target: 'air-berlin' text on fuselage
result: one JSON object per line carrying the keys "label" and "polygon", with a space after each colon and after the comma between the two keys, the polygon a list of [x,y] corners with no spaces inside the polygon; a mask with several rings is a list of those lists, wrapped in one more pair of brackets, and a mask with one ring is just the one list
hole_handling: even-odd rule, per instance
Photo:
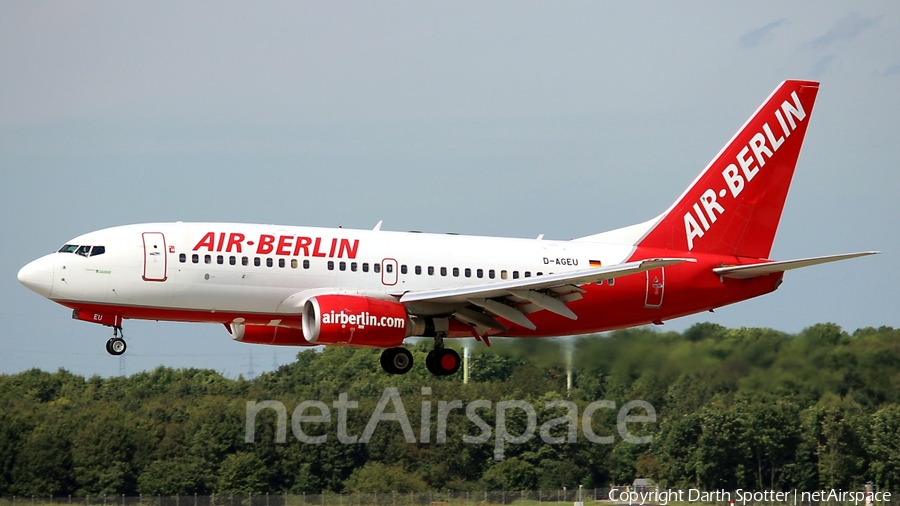
{"label": "'air-berlin' text on fuselage", "polygon": [[[256,254],[262,255],[271,254],[285,256],[295,256],[356,259],[360,240],[356,239],[335,238],[325,239],[318,237],[312,237],[285,235],[278,236],[261,234],[257,240],[248,240],[243,233],[209,232],[194,246],[193,251],[204,249],[210,252],[242,253],[245,246],[251,247],[256,246]],[[248,253],[253,250],[248,249]]]}
{"label": "'air-berlin' text on fuselage", "polygon": [[735,158],[736,163],[731,163],[722,171],[725,187],[721,188],[717,192],[713,189],[707,189],[692,206],[693,212],[689,209],[684,216],[684,225],[688,249],[692,251],[695,239],[701,238],[716,223],[718,216],[724,214],[725,209],[716,198],[724,198],[729,194],[736,199],[742,192],[746,184],[752,180],[765,165],[767,159],[771,159],[789,136],[807,116],[802,104],[795,91],[791,95],[793,104],[785,100],[779,109],[775,110],[774,115],[780,128],[780,134],[777,138],[768,122],[763,124],[761,132],[757,132],[739,152]]}

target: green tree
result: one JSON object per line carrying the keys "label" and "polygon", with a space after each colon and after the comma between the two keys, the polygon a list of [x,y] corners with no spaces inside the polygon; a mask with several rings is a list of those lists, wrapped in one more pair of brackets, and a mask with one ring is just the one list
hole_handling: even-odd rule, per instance
{"label": "green tree", "polygon": [[237,494],[258,494],[268,491],[268,484],[269,475],[268,470],[264,463],[252,453],[246,452],[238,452],[229,455],[225,458],[219,469],[216,484],[216,493],[220,495]]}
{"label": "green tree", "polygon": [[213,476],[207,462],[200,457],[189,455],[165,460],[155,461],[146,466],[138,478],[137,487],[137,493],[148,495],[186,495],[195,493],[206,494],[210,492],[215,484]]}
{"label": "green tree", "polygon": [[486,490],[530,490],[534,489],[537,483],[537,475],[534,466],[522,459],[515,457],[511,457],[495,464],[486,471],[481,481]]}
{"label": "green tree", "polygon": [[417,473],[411,473],[399,466],[391,466],[371,461],[353,472],[345,482],[347,492],[374,493],[401,492],[422,492],[429,489],[428,485]]}
{"label": "green tree", "polygon": [[889,405],[879,410],[870,417],[870,425],[871,431],[869,447],[869,453],[871,457],[869,468],[872,473],[876,484],[880,490],[900,490],[900,405]]}

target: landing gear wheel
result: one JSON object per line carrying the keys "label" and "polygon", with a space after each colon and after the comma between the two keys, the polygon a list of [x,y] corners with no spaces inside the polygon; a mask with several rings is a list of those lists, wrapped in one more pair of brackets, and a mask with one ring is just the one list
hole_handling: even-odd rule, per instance
{"label": "landing gear wheel", "polygon": [[455,374],[460,369],[461,361],[459,354],[454,349],[440,349],[429,352],[426,358],[426,366],[431,373],[437,376],[447,376]]}
{"label": "landing gear wheel", "polygon": [[435,356],[436,350],[431,350],[433,351],[429,351],[426,357],[426,367],[428,371],[432,374],[436,376],[440,376],[441,374],[439,370],[435,366]]}
{"label": "landing gear wheel", "polygon": [[458,353],[452,349],[442,349],[436,356],[436,368],[442,371],[442,375],[447,376],[455,374],[459,369],[461,365],[461,359]]}
{"label": "landing gear wheel", "polygon": [[407,349],[398,347],[394,348],[385,349],[382,353],[380,360],[383,369],[390,374],[405,374],[410,371],[413,365],[413,359],[412,355]]}
{"label": "landing gear wheel", "polygon": [[126,344],[124,339],[117,337],[113,337],[108,340],[106,344],[106,351],[112,355],[117,356],[121,355],[125,352],[126,348]]}

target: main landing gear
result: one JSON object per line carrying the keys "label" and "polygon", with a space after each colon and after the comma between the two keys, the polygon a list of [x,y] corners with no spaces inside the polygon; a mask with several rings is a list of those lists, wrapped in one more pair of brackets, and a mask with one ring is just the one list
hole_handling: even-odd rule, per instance
{"label": "main landing gear", "polygon": [[434,376],[447,376],[455,374],[459,370],[461,363],[461,359],[458,353],[452,349],[444,348],[443,343],[443,336],[437,336],[435,339],[435,348],[426,355],[426,367]]}
{"label": "main landing gear", "polygon": [[[460,355],[454,350],[444,348],[443,335],[435,336],[435,348],[426,355],[426,367],[434,376],[446,376],[454,374],[459,370],[461,363]],[[405,374],[410,371],[413,365],[413,356],[406,348],[397,347],[384,350],[381,355],[380,362],[383,369],[390,374]]]}
{"label": "main landing gear", "polygon": [[124,333],[121,327],[114,327],[114,332],[113,337],[108,340],[106,344],[106,351],[110,354],[116,356],[122,355],[126,350],[126,344],[124,340]]}
{"label": "main landing gear", "polygon": [[390,374],[405,374],[411,370],[413,363],[413,358],[411,353],[405,348],[398,347],[394,348],[385,349],[382,353],[380,361],[383,369]]}

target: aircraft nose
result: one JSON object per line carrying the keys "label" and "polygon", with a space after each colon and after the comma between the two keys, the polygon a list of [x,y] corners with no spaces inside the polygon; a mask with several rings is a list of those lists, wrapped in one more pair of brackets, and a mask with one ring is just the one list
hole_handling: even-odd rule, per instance
{"label": "aircraft nose", "polygon": [[18,273],[18,280],[26,287],[44,297],[50,297],[52,285],[53,273],[53,255],[47,255],[31,262],[22,267]]}

